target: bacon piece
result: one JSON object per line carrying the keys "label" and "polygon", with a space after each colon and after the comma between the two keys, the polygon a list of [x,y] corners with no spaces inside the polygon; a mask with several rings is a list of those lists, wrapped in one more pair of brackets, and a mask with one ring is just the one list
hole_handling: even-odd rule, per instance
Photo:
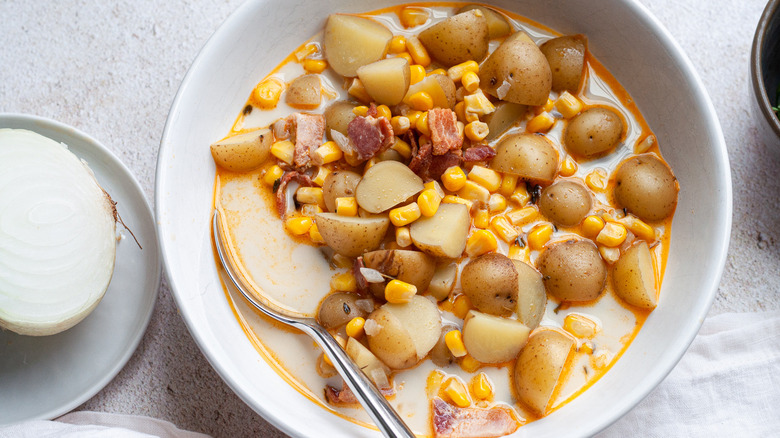
{"label": "bacon piece", "polygon": [[418,149],[411,160],[408,166],[414,173],[424,179],[427,177],[429,168],[433,159],[433,144],[429,141],[423,140],[420,144]]}
{"label": "bacon piece", "polygon": [[361,272],[360,269],[365,267],[362,256],[358,256],[354,261],[352,269],[352,273],[356,280],[357,287],[360,294],[365,294],[368,290],[369,285],[365,277]]}
{"label": "bacon piece", "polygon": [[464,161],[468,162],[472,162],[485,161],[494,157],[496,154],[495,150],[489,146],[485,145],[480,145],[469,148],[463,151],[463,157]]}
{"label": "bacon piece", "polygon": [[433,158],[428,169],[427,177],[433,179],[440,179],[443,173],[450,167],[461,165],[461,157],[457,153],[449,152],[447,154],[438,156],[433,156]]}
{"label": "bacon piece", "polygon": [[325,119],[323,115],[319,114],[294,113],[292,116],[295,127],[295,138],[294,161],[295,166],[299,168],[304,168],[308,166],[311,160],[310,153],[322,144],[325,128]]}
{"label": "bacon piece", "polygon": [[463,143],[463,137],[461,137],[458,130],[456,113],[450,109],[442,108],[434,108],[428,111],[428,125],[431,132],[431,138],[433,142],[433,155],[443,155],[452,150],[457,150],[461,148]]}
{"label": "bacon piece", "polygon": [[376,118],[378,114],[377,107],[375,103],[373,102],[371,102],[367,111],[367,116],[375,117]]}
{"label": "bacon piece", "polygon": [[505,436],[516,431],[519,424],[512,414],[509,408],[497,406],[489,409],[477,408],[460,408],[447,403],[439,397],[435,397],[433,401],[433,421],[435,436],[439,438],[488,438]]}
{"label": "bacon piece", "polygon": [[[325,394],[329,403],[337,405],[344,405],[357,404],[358,400],[350,388],[345,383],[342,388],[338,389],[331,386],[327,385],[325,389]],[[386,397],[391,397],[395,395],[395,390],[392,388],[381,388],[380,393]]]}
{"label": "bacon piece", "polygon": [[370,116],[357,116],[348,125],[348,136],[357,151],[357,156],[358,160],[363,161],[367,160],[389,148],[394,143],[394,134],[390,122],[384,117],[377,118]]}
{"label": "bacon piece", "polygon": [[284,174],[280,180],[276,193],[276,207],[280,217],[284,217],[286,210],[286,189],[288,184],[291,180],[295,180],[302,186],[310,187],[315,185],[314,183],[308,175],[295,171],[289,171]]}

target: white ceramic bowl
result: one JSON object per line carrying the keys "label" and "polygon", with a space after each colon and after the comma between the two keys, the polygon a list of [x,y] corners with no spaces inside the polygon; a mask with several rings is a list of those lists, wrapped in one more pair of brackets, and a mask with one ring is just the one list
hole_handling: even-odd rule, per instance
{"label": "white ceramic bowl", "polygon": [[[723,136],[711,102],[686,56],[661,25],[638,2],[617,0],[542,2],[527,0],[497,0],[492,3],[565,33],[583,33],[588,36],[590,49],[632,95],[662,145],[662,152],[676,173],[681,188],[660,303],[625,354],[607,374],[581,396],[545,418],[520,428],[515,436],[551,437],[592,435],[609,425],[637,404],[671,371],[695,336],[716,294],[727,252],[732,208],[730,172]],[[215,268],[210,233],[214,164],[208,150],[209,144],[227,133],[254,86],[290,52],[321,29],[328,13],[376,9],[398,3],[391,0],[374,1],[370,6],[359,0],[318,2],[301,0],[277,1],[247,1],[223,24],[201,51],[184,80],[170,112],[161,145],[157,170],[156,209],[160,238],[168,274],[180,311],[201,349],[224,380],[248,404],[275,425],[293,436],[378,436],[378,433],[333,416],[294,390],[264,362],[242,332],[224,296]]]}

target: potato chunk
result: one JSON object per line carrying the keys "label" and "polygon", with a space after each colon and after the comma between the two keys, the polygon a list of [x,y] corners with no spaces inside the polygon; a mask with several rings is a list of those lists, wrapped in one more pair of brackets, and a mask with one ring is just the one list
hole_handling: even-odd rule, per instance
{"label": "potato chunk", "polygon": [[437,257],[459,258],[465,249],[471,219],[468,208],[461,204],[441,204],[434,216],[419,219],[410,226],[411,239],[415,246],[424,252]]}
{"label": "potato chunk", "polygon": [[368,218],[338,215],[334,213],[320,213],[315,216],[315,222],[323,239],[327,245],[339,254],[349,257],[356,257],[365,252],[373,250],[379,247],[387,231],[390,222],[387,217],[376,217]]}
{"label": "potato chunk", "polygon": [[542,415],[546,414],[552,395],[561,375],[569,355],[576,343],[574,339],[558,331],[546,329],[537,332],[531,337],[523,348],[515,364],[514,381],[516,392],[520,399],[538,414]]}
{"label": "potato chunk", "polygon": [[340,75],[348,77],[355,77],[359,67],[379,60],[385,57],[389,43],[393,36],[392,32],[380,23],[369,19],[350,15],[331,14],[328,18],[325,28],[323,42],[325,55],[330,67]]}
{"label": "potato chunk", "polygon": [[293,80],[286,91],[285,95],[286,103],[294,108],[307,109],[312,109],[318,107],[321,101],[321,85],[320,76],[315,74],[300,76]]}
{"label": "potato chunk", "polygon": [[240,134],[226,138],[211,145],[211,150],[212,156],[216,164],[228,170],[236,172],[247,172],[258,168],[268,157],[270,153],[270,148],[273,143],[273,135],[269,129],[260,129],[255,131]]}
{"label": "potato chunk", "polygon": [[[368,252],[363,255],[363,260],[366,267],[374,269],[384,274],[404,282],[414,285],[420,294],[427,289],[434,274],[436,266],[435,260],[430,256],[419,251],[405,250],[395,249],[397,250],[379,250]],[[384,298],[384,292],[385,282],[381,283],[371,283],[369,287],[372,293],[378,297]]]}
{"label": "potato chunk", "polygon": [[371,314],[366,322],[365,328],[369,348],[380,360],[393,369],[403,369],[408,368],[416,364],[424,358],[437,342],[440,336],[442,327],[440,314],[437,306],[427,298],[416,294],[409,303],[401,304],[386,303]]}
{"label": "potato chunk", "polygon": [[483,13],[475,11],[466,11],[443,20],[426,29],[419,34],[419,39],[431,56],[445,66],[449,67],[470,60],[481,61],[487,54],[489,45],[488,28],[487,21]]}
{"label": "potato chunk", "polygon": [[370,213],[380,213],[392,208],[423,190],[424,186],[422,180],[404,164],[396,161],[383,161],[376,164],[367,170],[355,189],[355,194],[358,205]]}
{"label": "potato chunk", "polygon": [[464,321],[462,335],[464,344],[469,354],[479,362],[493,364],[507,362],[515,358],[527,341],[530,329],[518,320],[490,315],[471,310]]}
{"label": "potato chunk", "polygon": [[652,256],[646,241],[641,241],[628,248],[613,265],[612,277],[615,293],[626,302],[634,306],[647,309],[653,309],[657,306],[655,274]]}
{"label": "potato chunk", "polygon": [[536,106],[545,104],[552,87],[552,75],[548,61],[533,41],[520,31],[507,38],[482,64],[479,71],[480,87],[487,93],[502,100],[519,104]]}
{"label": "potato chunk", "polygon": [[558,169],[558,151],[546,137],[533,134],[512,134],[503,138],[496,147],[496,154],[491,163],[490,167],[495,170],[516,175],[525,179],[546,184],[552,182]]}
{"label": "potato chunk", "polygon": [[472,5],[468,5],[463,7],[456,12],[461,13],[471,10],[476,9],[482,12],[486,19],[488,27],[488,35],[489,39],[500,38],[510,34],[512,32],[512,28],[505,17],[500,13],[484,6],[474,4]]}
{"label": "potato chunk", "polygon": [[379,60],[373,63],[362,66],[357,70],[357,74],[366,91],[373,100],[378,104],[383,104],[391,106],[400,103],[406,94],[410,84],[410,68],[408,62],[403,58],[391,58]]}

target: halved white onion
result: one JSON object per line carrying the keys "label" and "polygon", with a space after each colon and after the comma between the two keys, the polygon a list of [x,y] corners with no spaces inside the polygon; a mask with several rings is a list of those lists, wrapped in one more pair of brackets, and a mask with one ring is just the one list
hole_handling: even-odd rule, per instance
{"label": "halved white onion", "polygon": [[25,335],[41,336],[59,333],[77,324],[95,308],[104,295],[113,274],[116,248],[115,211],[113,202],[97,182],[91,170],[64,145],[34,132],[18,129],[0,129],[0,327]]}

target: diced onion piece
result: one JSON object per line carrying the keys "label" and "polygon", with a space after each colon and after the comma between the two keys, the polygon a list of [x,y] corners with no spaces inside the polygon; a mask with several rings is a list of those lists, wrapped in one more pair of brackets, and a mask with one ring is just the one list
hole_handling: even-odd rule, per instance
{"label": "diced onion piece", "polygon": [[34,132],[18,129],[0,129],[0,255],[0,327],[25,335],[43,336],[61,332],[80,322],[96,307],[108,287],[114,268],[116,244],[116,211],[110,198],[98,184],[91,170],[62,144]]}
{"label": "diced onion piece", "polygon": [[360,272],[365,278],[367,282],[372,283],[384,283],[385,279],[382,274],[382,273],[375,269],[370,268],[361,267]]}
{"label": "diced onion piece", "polygon": [[390,384],[387,375],[384,370],[380,367],[375,367],[370,372],[372,381],[376,384],[377,388],[382,389],[386,389],[390,388]]}

